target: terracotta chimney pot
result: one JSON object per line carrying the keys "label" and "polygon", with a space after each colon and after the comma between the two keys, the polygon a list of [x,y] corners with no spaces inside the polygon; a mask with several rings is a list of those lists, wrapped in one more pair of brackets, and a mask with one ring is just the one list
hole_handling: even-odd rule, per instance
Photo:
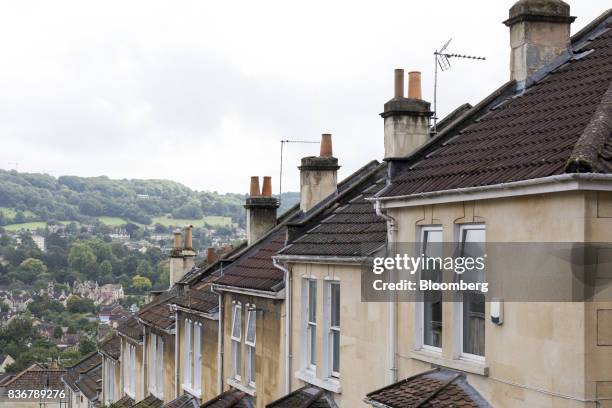
{"label": "terracotta chimney pot", "polygon": [[267,197],[271,197],[272,195],[272,186],[271,179],[273,179],[269,176],[264,176],[263,179],[262,196]]}
{"label": "terracotta chimney pot", "polygon": [[403,90],[404,88],[404,70],[402,69],[395,69],[394,91],[394,97],[397,98],[403,98],[404,96]]}
{"label": "terracotta chimney pot", "polygon": [[193,248],[192,231],[193,225],[187,225],[184,227],[185,235],[185,249],[191,249]]}
{"label": "terracotta chimney pot", "polygon": [[180,250],[181,248],[181,233],[180,229],[177,228],[174,232],[174,249]]}
{"label": "terracotta chimney pot", "polygon": [[326,134],[322,134],[321,138],[320,151],[320,157],[332,157],[333,155],[332,142],[332,135],[330,134],[324,133]]}
{"label": "terracotta chimney pot", "polygon": [[408,99],[415,99],[422,100],[421,85],[421,72],[417,71],[413,71],[408,73],[409,78],[408,91]]}
{"label": "terracotta chimney pot", "polygon": [[216,255],[215,248],[213,247],[208,247],[207,250],[207,263],[210,264],[214,263],[216,260]]}
{"label": "terracotta chimney pot", "polygon": [[258,176],[253,176],[251,177],[250,186],[250,191],[249,195],[252,197],[259,196],[261,195],[260,191],[259,178]]}

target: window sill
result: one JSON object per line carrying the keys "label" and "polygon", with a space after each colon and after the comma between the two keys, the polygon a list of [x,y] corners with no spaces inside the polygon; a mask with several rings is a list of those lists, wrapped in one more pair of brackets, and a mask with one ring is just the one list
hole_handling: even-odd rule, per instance
{"label": "window sill", "polygon": [[191,395],[197,398],[201,398],[201,393],[202,392],[193,390],[192,388],[185,384],[181,384],[181,388],[185,391],[189,393]]}
{"label": "window sill", "polygon": [[229,378],[228,380],[227,378],[227,384],[243,392],[244,392],[253,397],[256,397],[256,389],[252,387],[245,385],[233,378]]}
{"label": "window sill", "polygon": [[310,372],[306,370],[295,372],[295,376],[299,379],[310,384],[324,389],[335,393],[340,394],[341,392],[341,387],[340,380],[335,378],[330,378],[322,379],[315,376]]}
{"label": "window sill", "polygon": [[483,376],[488,376],[488,367],[484,361],[482,362],[464,358],[454,359],[449,359],[442,357],[442,355],[433,351],[421,349],[409,352],[410,357],[414,359],[445,367],[453,369]]}

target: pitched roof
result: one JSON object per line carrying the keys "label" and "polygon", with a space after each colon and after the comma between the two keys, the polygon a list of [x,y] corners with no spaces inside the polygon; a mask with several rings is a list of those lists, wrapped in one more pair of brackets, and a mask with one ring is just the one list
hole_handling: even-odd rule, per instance
{"label": "pitched roof", "polygon": [[142,400],[132,406],[132,408],[158,408],[162,407],[163,403],[163,401],[153,395],[149,395],[149,396]]}
{"label": "pitched roof", "polygon": [[525,90],[510,82],[491,98],[471,109],[420,150],[405,159],[404,169],[379,196],[394,197],[461,188],[498,184],[577,172],[612,172],[612,29],[612,10],[608,10],[605,14],[588,27],[590,31],[573,37],[571,51],[527,80]]}
{"label": "pitched roof", "polygon": [[208,401],[201,405],[201,408],[254,408],[255,406],[252,397],[245,393],[236,389],[232,389],[227,391]]}
{"label": "pitched roof", "polygon": [[437,368],[432,370],[413,376],[375,391],[368,393],[364,401],[369,404],[380,408],[384,407],[395,408],[449,408],[453,407],[486,408],[492,407],[465,381],[465,375],[447,370]]}
{"label": "pitched roof", "polygon": [[2,387],[8,390],[13,389],[29,390],[30,389],[41,389],[64,390],[64,384],[61,379],[62,375],[67,371],[63,369],[50,369],[44,368],[37,364],[34,364],[16,375],[11,379],[4,383]]}
{"label": "pitched roof", "polygon": [[[277,226],[258,242],[252,245],[229,266],[225,268],[221,277],[215,281],[215,285],[258,290],[274,293],[279,292],[284,286],[284,275],[282,271],[274,266],[273,259],[285,245],[288,231],[291,235],[296,235],[303,225],[307,225],[314,220],[318,220],[334,208],[340,200],[344,199],[351,194],[359,183],[371,176],[379,166],[378,161],[371,161],[338,184],[337,192],[330,195],[305,213],[300,211],[296,206],[293,211],[284,214],[278,222]],[[373,212],[372,205],[368,204],[370,211]]]}
{"label": "pitched roof", "polygon": [[138,317],[145,323],[163,330],[170,330],[175,326],[174,315],[171,309],[171,304],[178,295],[178,289],[176,286],[164,292],[159,295],[149,303],[144,306],[138,313]]}
{"label": "pitched roof", "polygon": [[199,408],[200,405],[197,399],[193,396],[187,393],[185,393],[179,397],[167,403],[162,406],[164,408]]}
{"label": "pitched roof", "polygon": [[319,217],[311,222],[304,223],[301,227],[303,231],[284,249],[280,251],[281,255],[350,256],[365,256],[385,245],[386,241],[387,227],[384,219],[376,215],[373,205],[365,199],[371,197],[385,186],[386,164],[379,164],[361,178],[357,180],[351,189],[343,196],[336,200],[337,206],[324,213],[324,218]]}
{"label": "pitched roof", "polygon": [[97,400],[102,389],[102,367],[101,362],[100,364],[81,374],[79,379],[75,383],[76,386],[88,400],[93,401]]}
{"label": "pitched roof", "polygon": [[121,346],[121,341],[119,336],[114,332],[108,339],[106,339],[100,343],[99,348],[100,352],[109,357],[115,360],[118,360],[120,356]]}
{"label": "pitched roof", "polygon": [[322,389],[311,385],[307,385],[271,403],[266,405],[266,408],[331,408],[336,407],[336,405],[329,393]]}
{"label": "pitched roof", "polygon": [[135,316],[130,316],[124,321],[118,325],[117,329],[119,333],[137,341],[142,341],[143,337],[143,327],[141,323],[137,320]]}
{"label": "pitched roof", "polygon": [[128,395],[124,395],[123,397],[112,404],[113,407],[118,408],[130,408],[134,405],[134,400],[130,397]]}
{"label": "pitched roof", "polygon": [[93,352],[88,355],[75,364],[67,368],[66,372],[61,379],[74,391],[78,391],[77,382],[82,374],[89,371],[93,368],[100,365],[102,361],[101,356],[97,352]]}
{"label": "pitched roof", "polygon": [[197,285],[186,291],[182,295],[175,297],[172,301],[173,304],[186,308],[209,314],[215,314],[218,310],[218,295],[212,292],[210,285],[211,284],[206,283]]}

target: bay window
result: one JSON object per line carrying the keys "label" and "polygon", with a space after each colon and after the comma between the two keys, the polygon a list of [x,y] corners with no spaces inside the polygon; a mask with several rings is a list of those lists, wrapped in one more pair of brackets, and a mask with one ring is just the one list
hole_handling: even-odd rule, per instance
{"label": "bay window", "polygon": [[232,363],[233,375],[235,379],[240,380],[241,376],[241,341],[242,329],[241,325],[242,317],[242,307],[240,303],[234,303],[233,307],[232,322],[231,332],[232,348]]}
{"label": "bay window", "polygon": [[189,319],[185,319],[184,347],[184,351],[183,356],[184,359],[183,364],[183,385],[191,389],[192,379],[192,357],[193,353],[192,344],[192,338],[193,322]]}
{"label": "bay window", "polygon": [[160,399],[163,398],[163,349],[164,345],[162,337],[151,333],[149,348],[149,391]]}
{"label": "bay window", "polygon": [[316,361],[317,325],[317,311],[316,307],[317,303],[317,280],[307,279],[305,281],[305,294],[304,298],[305,306],[304,310],[305,320],[305,337],[304,341],[306,348],[306,357],[305,368],[316,372],[317,359]]}
{"label": "bay window", "polygon": [[[458,325],[460,332],[459,338],[461,342],[461,354],[466,357],[482,360],[485,355],[485,295],[481,292],[464,292],[460,296],[458,315]],[[460,227],[460,256],[473,258],[483,256],[485,252],[484,245],[486,238],[485,229],[485,225],[473,225],[464,225]],[[484,282],[485,274],[484,270],[471,269],[458,277],[467,282]]]}
{"label": "bay window", "polygon": [[[443,328],[442,313],[442,291],[425,291],[420,294],[420,301],[416,309],[420,309],[417,317],[420,321],[420,343],[424,349],[430,349],[434,351],[441,351],[442,345],[442,332]],[[421,228],[421,253],[427,258],[443,257],[442,244],[442,239],[443,231],[441,227],[433,226],[430,226]],[[425,263],[425,267],[420,270],[420,279],[435,282],[442,282],[442,271],[436,266],[434,262],[430,262],[429,264]]]}
{"label": "bay window", "polygon": [[246,348],[246,374],[248,385],[255,388],[256,370],[256,310],[254,305],[248,306],[245,342]]}
{"label": "bay window", "polygon": [[329,319],[329,337],[328,364],[330,371],[330,376],[339,378],[340,374],[340,282],[329,282],[329,309],[328,313]]}
{"label": "bay window", "polygon": [[185,319],[185,328],[183,341],[184,345],[183,380],[183,389],[198,397],[201,395],[201,345],[202,323],[189,319]]}
{"label": "bay window", "polygon": [[196,392],[197,396],[201,396],[201,384],[202,380],[201,375],[201,367],[202,363],[201,358],[201,342],[202,324],[199,322],[195,322],[193,325],[193,359],[192,363],[193,369],[193,382],[190,387]]}
{"label": "bay window", "polygon": [[135,346],[129,343],[126,343],[126,347],[124,349],[124,358],[123,362],[124,370],[124,392],[132,398],[135,398],[135,390],[136,368],[136,353]]}

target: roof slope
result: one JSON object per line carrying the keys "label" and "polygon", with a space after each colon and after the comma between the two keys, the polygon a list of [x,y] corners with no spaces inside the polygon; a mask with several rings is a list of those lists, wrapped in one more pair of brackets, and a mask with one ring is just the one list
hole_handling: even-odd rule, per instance
{"label": "roof slope", "polygon": [[367,394],[365,402],[377,407],[402,408],[448,408],[455,407],[478,408],[488,408],[492,407],[465,381],[465,375],[445,370],[435,369],[414,376]]}
{"label": "roof slope", "polygon": [[232,389],[227,391],[208,401],[201,405],[201,408],[254,408],[255,406],[252,399],[249,395],[244,392],[240,391],[236,389]]}
{"label": "roof slope", "polygon": [[67,371],[63,369],[46,369],[37,364],[33,364],[33,365],[16,375],[1,386],[7,390],[14,389],[25,390],[36,389],[40,390],[44,389],[59,390],[65,389],[64,384],[61,378]]}
{"label": "roof slope", "polygon": [[82,373],[79,379],[75,384],[78,388],[88,400],[93,401],[97,400],[102,389],[102,367],[101,363],[84,373]]}
{"label": "roof slope", "polygon": [[329,394],[329,393],[322,389],[311,385],[307,385],[267,405],[266,408],[330,408],[337,406]]}
{"label": "roof slope", "polygon": [[178,297],[178,289],[175,285],[173,288],[160,294],[152,301],[144,306],[138,313],[138,317],[145,323],[163,330],[169,330],[173,328],[175,323],[174,318],[174,314],[171,309],[171,303]]}
{"label": "roof slope", "polygon": [[197,399],[189,394],[185,393],[179,397],[167,403],[166,403],[161,407],[165,408],[199,408],[200,406]]}
{"label": "roof slope", "polygon": [[120,356],[121,345],[121,341],[119,337],[115,332],[109,338],[105,340],[100,343],[99,348],[100,352],[109,357],[115,360],[118,360]]}
{"label": "roof slope", "polygon": [[387,232],[386,223],[384,219],[376,215],[373,205],[365,199],[374,195],[384,187],[387,165],[383,163],[371,170],[369,174],[357,181],[352,190],[336,202],[337,206],[331,209],[321,218],[305,224],[305,232],[279,253],[285,255],[347,256],[365,256],[385,245]]}
{"label": "roof slope", "polygon": [[68,368],[65,374],[62,378],[65,383],[74,391],[78,391],[77,382],[82,374],[87,372],[93,368],[100,365],[102,361],[101,355],[94,351],[77,363]]}
{"label": "roof slope", "polygon": [[138,341],[142,341],[143,335],[143,327],[140,323],[133,314],[120,324],[117,326],[118,333],[122,334],[134,340]]}
{"label": "roof slope", "polygon": [[133,405],[132,408],[159,408],[163,405],[163,401],[151,394],[152,395],[150,395],[144,399]]}
{"label": "roof slope", "polygon": [[612,172],[612,119],[610,111],[612,70],[612,11],[608,10],[587,37],[582,33],[572,46],[572,52],[528,79],[527,89],[512,96],[488,110],[482,116],[473,109],[467,113],[469,119],[458,126],[450,126],[421,151],[417,152],[418,162],[408,156],[409,166],[381,194],[382,198],[461,188],[505,183],[562,174],[566,172]]}

